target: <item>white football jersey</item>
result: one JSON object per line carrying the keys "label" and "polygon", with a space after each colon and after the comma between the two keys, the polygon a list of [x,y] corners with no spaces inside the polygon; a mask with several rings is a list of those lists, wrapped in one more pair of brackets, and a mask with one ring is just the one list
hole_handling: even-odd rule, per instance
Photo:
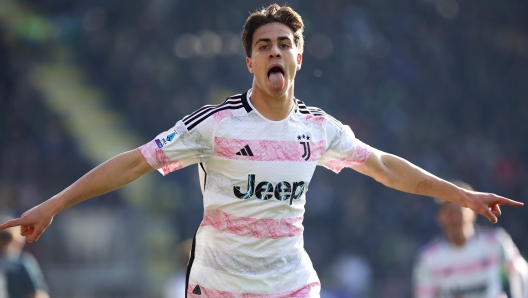
{"label": "white football jersey", "polygon": [[351,129],[317,108],[309,107],[297,99],[288,117],[279,121],[271,121],[260,114],[250,103],[251,90],[243,94],[230,97],[221,105],[208,105],[185,117],[171,129],[158,135],[154,140],[139,148],[151,166],[157,169],[164,175],[192,164],[199,164],[204,206],[203,219],[196,234],[188,268],[187,295],[193,297],[319,297],[320,282],[309,258],[303,247],[303,220],[306,193],[316,165],[321,165],[338,173],[343,167],[353,167],[364,163],[370,155],[370,147],[356,139]]}
{"label": "white football jersey", "polygon": [[460,247],[453,245],[444,237],[439,237],[426,246],[419,255],[413,271],[413,284],[414,298],[460,298],[498,298],[506,297],[503,290],[501,274],[506,273],[510,279],[512,298],[527,298],[526,269],[526,263],[509,235],[501,228],[486,229],[477,228],[474,236],[469,239],[466,244]]}

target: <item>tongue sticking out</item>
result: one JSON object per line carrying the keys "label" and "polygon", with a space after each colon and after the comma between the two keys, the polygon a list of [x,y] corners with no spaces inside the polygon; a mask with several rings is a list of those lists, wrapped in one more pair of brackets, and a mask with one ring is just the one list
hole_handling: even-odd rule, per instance
{"label": "tongue sticking out", "polygon": [[284,77],[284,75],[279,71],[275,71],[270,73],[268,79],[270,86],[273,90],[282,90],[284,87],[285,82]]}

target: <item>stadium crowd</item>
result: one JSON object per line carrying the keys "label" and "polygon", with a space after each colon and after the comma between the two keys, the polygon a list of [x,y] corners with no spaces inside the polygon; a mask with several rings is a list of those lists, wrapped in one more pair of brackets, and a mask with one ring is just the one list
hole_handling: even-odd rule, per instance
{"label": "stadium crowd", "polygon": [[[528,18],[528,7],[523,0],[493,1],[421,0],[328,1],[288,1],[302,16],[307,27],[303,69],[297,74],[296,97],[308,104],[319,107],[351,127],[359,139],[379,149],[399,155],[445,179],[459,179],[469,182],[476,190],[493,192],[523,202],[528,196]],[[89,73],[87,83],[108,93],[106,105],[121,114],[145,143],[186,115],[206,104],[219,104],[229,95],[245,92],[251,85],[239,36],[243,22],[250,12],[269,3],[254,1],[209,1],[136,0],[76,1],[57,0],[25,1],[5,1],[22,5],[27,13],[18,15],[16,27],[8,25],[10,16],[0,13],[0,210],[17,215],[54,194],[90,169],[91,164],[80,152],[75,137],[63,121],[64,116],[54,114],[44,102],[31,77],[31,68],[60,59],[52,55],[56,48],[69,47],[69,56],[63,60]],[[409,297],[411,268],[415,255],[422,245],[439,232],[435,220],[436,206],[433,200],[394,191],[350,170],[338,175],[324,169],[318,169],[308,191],[305,221],[305,246],[320,276],[327,297]],[[169,220],[175,240],[192,237],[202,217],[201,195],[195,170],[186,169],[164,178],[179,186],[179,203],[159,214]],[[63,231],[57,225],[37,243],[25,246],[40,260],[45,276],[49,279],[50,293],[68,293],[58,279],[52,279],[53,268],[79,268],[91,262],[79,260]],[[507,230],[523,255],[528,254],[528,241],[524,230],[528,223],[528,208],[505,208],[498,224]],[[79,205],[77,209],[119,210],[128,204],[117,192]],[[108,297],[137,297],[115,289]],[[120,260],[142,259],[138,255]]]}

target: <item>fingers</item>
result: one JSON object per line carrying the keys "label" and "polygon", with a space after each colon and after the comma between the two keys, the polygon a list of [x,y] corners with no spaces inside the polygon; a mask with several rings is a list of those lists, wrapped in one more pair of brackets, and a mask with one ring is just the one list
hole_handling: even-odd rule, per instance
{"label": "fingers", "polygon": [[524,205],[524,203],[505,198],[504,197],[496,196],[496,198],[495,202],[489,205],[487,209],[488,209],[483,215],[487,217],[490,222],[495,223],[497,222],[497,217],[502,215],[502,211],[501,213],[500,205],[504,205],[516,207],[520,207]]}
{"label": "fingers", "polygon": [[27,241],[31,243],[37,241],[46,228],[44,226],[44,228],[37,226],[21,226],[21,235],[23,236],[27,236]]}
{"label": "fingers", "polygon": [[30,236],[28,236],[27,241],[30,243],[37,241],[41,235],[44,231],[46,229],[40,229],[32,227],[30,228],[32,228]]}
{"label": "fingers", "polygon": [[497,223],[497,217],[502,215],[502,213],[500,209],[500,205],[503,205],[515,207],[520,207],[524,205],[524,203],[505,198],[505,197],[498,196],[494,194],[489,194],[488,198],[482,201],[481,202],[488,206],[484,209],[478,206],[476,210],[481,210],[481,212],[476,212],[486,217],[489,221],[493,223]]}
{"label": "fingers", "polygon": [[497,216],[492,212],[490,208],[487,208],[485,213],[481,215],[483,215],[492,223],[497,223]]}
{"label": "fingers", "polygon": [[498,196],[497,202],[496,204],[502,205],[506,205],[516,207],[520,207],[524,205],[524,203],[516,201],[502,197]]}
{"label": "fingers", "polygon": [[29,237],[26,240],[31,243],[35,241],[39,238],[43,231],[35,232],[36,230],[34,226],[30,225],[25,225],[24,219],[20,218],[16,218],[18,219],[13,219],[6,222],[0,225],[0,229],[4,229],[13,227],[20,226],[20,235]]}
{"label": "fingers", "polygon": [[37,241],[43,232],[44,232],[45,228],[40,228],[32,226],[21,226],[21,235],[23,236],[27,236],[27,241],[31,243]]}
{"label": "fingers", "polygon": [[498,204],[494,204],[489,207],[489,208],[492,213],[497,217],[501,215],[501,211],[499,206]]}
{"label": "fingers", "polygon": [[18,219],[13,219],[6,222],[0,225],[0,230],[8,228],[22,225],[22,219],[20,218],[16,218]]}
{"label": "fingers", "polygon": [[30,236],[32,235],[34,231],[34,227],[32,226],[21,226],[21,232],[20,232],[22,236]]}

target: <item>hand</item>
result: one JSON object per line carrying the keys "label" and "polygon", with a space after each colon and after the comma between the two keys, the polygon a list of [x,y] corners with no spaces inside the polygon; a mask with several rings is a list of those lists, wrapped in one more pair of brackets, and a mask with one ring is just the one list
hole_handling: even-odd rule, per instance
{"label": "hand", "polygon": [[48,209],[45,203],[38,205],[22,214],[20,218],[13,219],[6,222],[0,225],[0,230],[16,226],[20,226],[20,234],[23,236],[27,236],[27,241],[31,243],[32,242],[37,241],[40,236],[51,223],[53,219],[53,215],[49,215]]}
{"label": "hand", "polygon": [[493,223],[497,223],[497,217],[501,215],[500,205],[506,205],[516,207],[520,207],[524,205],[524,203],[505,198],[494,194],[489,193],[473,192],[467,192],[467,207],[471,209],[475,212],[486,217],[489,221]]}

